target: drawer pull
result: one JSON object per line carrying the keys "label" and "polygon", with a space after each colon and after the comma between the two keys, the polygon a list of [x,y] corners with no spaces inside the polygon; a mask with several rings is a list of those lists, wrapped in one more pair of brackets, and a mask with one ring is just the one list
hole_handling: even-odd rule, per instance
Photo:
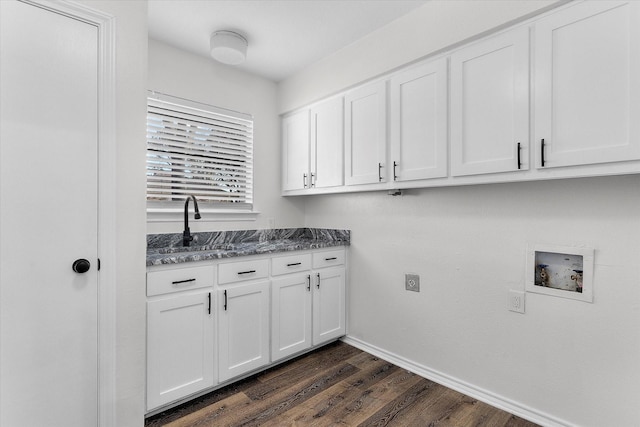
{"label": "drawer pull", "polygon": [[173,281],[172,284],[175,285],[187,283],[191,282],[195,282],[197,280],[194,278],[190,279],[189,279],[177,281]]}
{"label": "drawer pull", "polygon": [[288,263],[287,266],[289,267],[301,265],[301,262],[298,262],[294,263]]}
{"label": "drawer pull", "polygon": [[325,261],[332,261],[337,259],[337,257],[332,257],[328,258],[325,258]]}
{"label": "drawer pull", "polygon": [[256,270],[249,270],[247,271],[239,272],[236,274],[240,275],[256,273]]}

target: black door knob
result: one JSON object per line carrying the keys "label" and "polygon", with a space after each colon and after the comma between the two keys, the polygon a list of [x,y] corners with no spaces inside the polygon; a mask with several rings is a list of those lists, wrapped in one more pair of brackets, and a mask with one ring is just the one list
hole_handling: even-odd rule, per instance
{"label": "black door knob", "polygon": [[73,262],[72,267],[73,271],[77,273],[83,273],[87,272],[90,268],[90,263],[88,260],[84,259],[78,259]]}

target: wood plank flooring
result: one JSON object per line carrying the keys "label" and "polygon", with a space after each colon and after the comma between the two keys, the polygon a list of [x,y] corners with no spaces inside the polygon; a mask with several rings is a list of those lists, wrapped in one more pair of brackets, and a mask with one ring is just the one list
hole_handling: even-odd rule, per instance
{"label": "wood plank flooring", "polygon": [[333,426],[347,427],[354,426],[444,426],[533,427],[537,425],[425,379],[341,342],[336,342],[311,353],[201,397],[181,406],[146,419],[145,427],[169,426],[174,427],[263,426],[267,427],[310,426],[316,427]]}

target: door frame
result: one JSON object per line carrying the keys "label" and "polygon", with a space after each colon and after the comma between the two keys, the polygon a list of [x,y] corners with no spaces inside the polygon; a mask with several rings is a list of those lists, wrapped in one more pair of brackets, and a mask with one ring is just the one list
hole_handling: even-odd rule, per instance
{"label": "door frame", "polygon": [[98,279],[98,299],[97,303],[98,317],[98,340],[97,344],[98,364],[97,380],[98,425],[104,427],[116,425],[116,262],[116,204],[117,200],[116,171],[117,162],[116,151],[116,94],[115,90],[116,68],[115,57],[116,35],[115,17],[83,5],[66,1],[32,0],[18,0],[25,3],[96,26],[98,33],[98,256],[100,261]]}

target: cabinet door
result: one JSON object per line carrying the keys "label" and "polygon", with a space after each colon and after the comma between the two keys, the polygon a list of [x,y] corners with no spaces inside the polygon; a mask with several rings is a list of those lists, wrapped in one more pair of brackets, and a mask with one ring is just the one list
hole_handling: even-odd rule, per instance
{"label": "cabinet door", "polygon": [[386,83],[380,82],[355,89],[345,96],[345,184],[350,185],[376,183],[386,181]]}
{"label": "cabinet door", "polygon": [[314,291],[313,300],[313,346],[342,336],[346,333],[345,320],[345,268],[328,268],[315,271],[312,278]]}
{"label": "cabinet door", "polygon": [[528,168],[529,112],[529,29],[525,27],[515,29],[461,49],[451,55],[451,167],[453,176],[513,171]]}
{"label": "cabinet door", "polygon": [[551,167],[590,164],[640,159],[640,36],[640,2],[585,2],[557,12],[537,22],[535,28],[535,106],[536,166]]}
{"label": "cabinet door", "polygon": [[213,358],[214,342],[213,316],[211,312],[211,292],[200,292],[188,294],[179,294],[147,302],[147,410],[151,410],[165,404],[214,385],[214,362]]}
{"label": "cabinet door", "polygon": [[390,108],[391,156],[393,171],[393,181],[403,181],[442,177],[447,176],[447,59],[443,58],[436,61],[423,64],[400,73],[393,77],[390,82]]}
{"label": "cabinet door", "polygon": [[297,190],[307,188],[309,184],[310,139],[309,116],[309,110],[304,111],[282,118],[282,142],[283,146],[282,185],[282,190]]}
{"label": "cabinet door", "polygon": [[311,313],[312,307],[311,277],[310,272],[306,274],[296,274],[272,281],[272,362],[296,353],[310,347],[312,343]]}
{"label": "cabinet door", "polygon": [[218,291],[219,316],[218,320],[219,358],[219,378],[222,382],[269,364],[269,282],[265,281],[251,284],[233,287]]}
{"label": "cabinet door", "polygon": [[311,109],[311,129],[312,141],[310,186],[319,188],[341,186],[344,182],[344,146],[343,142],[344,128],[343,98],[339,97],[321,103]]}

